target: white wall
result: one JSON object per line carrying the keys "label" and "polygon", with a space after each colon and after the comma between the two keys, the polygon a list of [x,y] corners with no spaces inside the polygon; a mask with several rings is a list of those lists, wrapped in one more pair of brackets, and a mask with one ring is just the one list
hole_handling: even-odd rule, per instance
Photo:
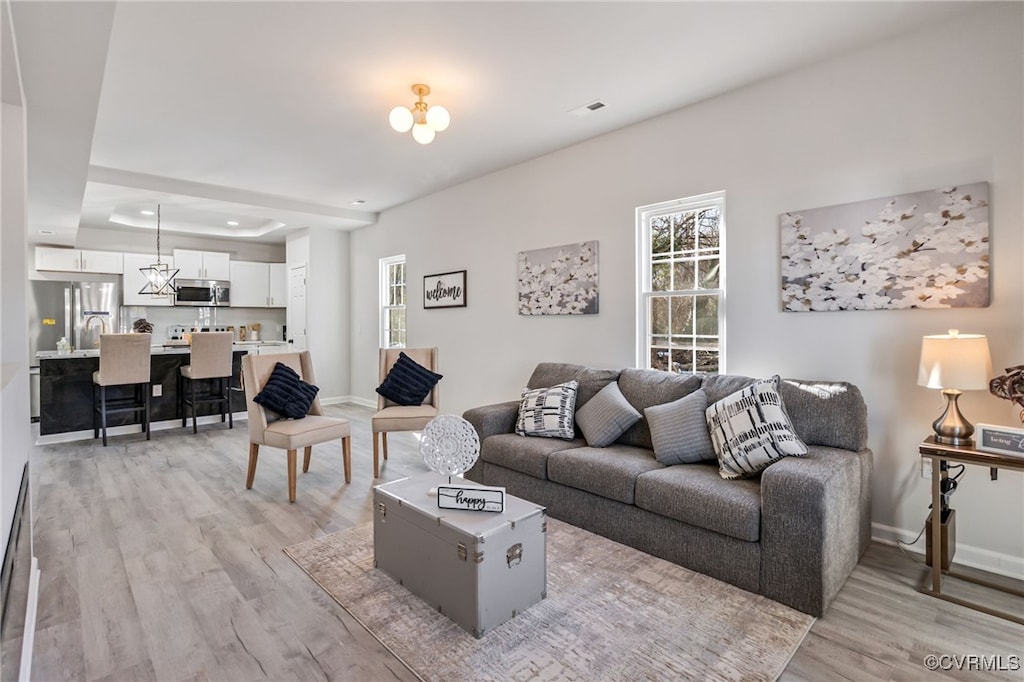
{"label": "white wall", "polygon": [[[161,230],[161,255],[169,255],[176,248],[230,253],[232,260],[264,262],[285,262],[285,247],[283,243],[265,243],[248,240],[222,239],[174,233]],[[155,232],[145,232],[88,226],[81,226],[78,231],[76,242],[77,248],[143,253],[156,253],[156,239]]]}
{"label": "white wall", "polygon": [[[635,354],[635,206],[717,190],[727,191],[728,367],[729,373],[848,380],[860,386],[869,407],[870,447],[875,451],[874,516],[876,537],[916,536],[928,511],[928,487],[920,477],[917,445],[941,410],[941,395],[915,385],[920,336],[953,328],[988,334],[996,368],[1024,363],[1022,156],[1022,5],[985,6],[950,21],[683,109],[453,188],[382,213],[377,224],[352,233],[352,385],[355,395],[372,399],[376,377],[378,258],[407,253],[409,285],[409,346],[440,346],[444,412],[459,413],[474,405],[515,398],[538,360],[567,361],[606,367],[633,366]],[[779,213],[978,181],[991,182],[992,306],[978,309],[811,313],[781,313],[778,220]],[[1024,483],[1020,474],[1005,473],[993,483],[984,469],[970,470],[952,502],[958,513],[958,559],[1024,575]],[[600,315],[580,317],[519,317],[516,312],[515,261],[517,251],[591,239],[600,240]],[[422,310],[422,275],[467,268],[467,309]],[[968,417],[981,422],[1016,423],[1016,409],[984,393],[969,393],[960,402]]]}

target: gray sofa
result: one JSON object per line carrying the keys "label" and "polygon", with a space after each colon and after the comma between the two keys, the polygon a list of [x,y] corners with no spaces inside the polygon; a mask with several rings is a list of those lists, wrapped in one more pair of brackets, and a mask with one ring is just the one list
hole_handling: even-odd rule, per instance
{"label": "gray sofa", "polygon": [[[771,465],[755,479],[723,480],[715,462],[663,466],[655,458],[646,419],[641,419],[607,448],[591,448],[578,433],[575,441],[515,435],[519,400],[467,410],[463,416],[474,425],[481,439],[481,457],[466,477],[486,485],[504,486],[509,493],[546,506],[551,516],[819,617],[823,614],[869,544],[872,453],[866,447],[866,407],[858,388],[845,382],[783,380],[778,388],[795,430],[809,448],[807,457],[787,457]],[[652,370],[603,370],[562,363],[540,363],[528,381],[528,388],[548,387],[574,379],[578,380],[577,410],[607,384],[616,380],[623,395],[642,415],[644,408],[676,400],[702,387],[710,404],[754,382],[752,378],[728,375],[675,374]]]}

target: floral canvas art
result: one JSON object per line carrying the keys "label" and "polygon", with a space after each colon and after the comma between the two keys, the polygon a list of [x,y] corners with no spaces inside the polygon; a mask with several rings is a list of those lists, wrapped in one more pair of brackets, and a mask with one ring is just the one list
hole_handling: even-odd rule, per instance
{"label": "floral canvas art", "polygon": [[520,252],[518,256],[518,287],[519,315],[577,315],[598,313],[598,241],[585,242]]}
{"label": "floral canvas art", "polygon": [[782,305],[784,311],[827,311],[926,308],[985,307],[989,304],[989,219],[988,182],[965,185],[828,207],[785,213],[780,216]]}

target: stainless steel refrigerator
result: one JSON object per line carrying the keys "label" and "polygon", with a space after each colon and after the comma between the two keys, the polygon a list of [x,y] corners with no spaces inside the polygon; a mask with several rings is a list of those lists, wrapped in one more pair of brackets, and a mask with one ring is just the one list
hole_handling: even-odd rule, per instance
{"label": "stainless steel refrigerator", "polygon": [[30,379],[32,393],[32,418],[38,418],[38,366],[37,351],[56,350],[59,339],[66,336],[73,349],[99,348],[99,334],[120,332],[118,315],[121,302],[120,282],[116,281],[82,281],[76,282],[31,280],[29,284],[28,317]]}

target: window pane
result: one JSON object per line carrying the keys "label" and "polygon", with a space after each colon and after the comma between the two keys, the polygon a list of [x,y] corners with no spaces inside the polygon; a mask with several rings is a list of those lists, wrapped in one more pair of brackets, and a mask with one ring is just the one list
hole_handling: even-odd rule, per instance
{"label": "window pane", "polygon": [[695,217],[692,211],[674,215],[674,251],[679,252],[692,252],[695,248],[695,243],[694,239],[695,233],[694,227]]}
{"label": "window pane", "polygon": [[651,254],[658,254],[667,253],[671,251],[671,237],[669,221],[668,217],[659,217],[651,220]]}
{"label": "window pane", "polygon": [[694,333],[693,328],[693,320],[694,314],[693,309],[694,297],[690,296],[675,296],[671,298],[671,333],[674,335],[691,335]]}
{"label": "window pane", "polygon": [[715,289],[719,287],[719,272],[720,262],[718,258],[712,259],[705,259],[698,261],[698,272],[699,274],[696,288],[711,289]]}
{"label": "window pane", "polygon": [[650,299],[650,330],[652,334],[659,334],[664,335],[668,333],[669,314],[668,311],[668,299],[664,297],[654,297]]}
{"label": "window pane", "polygon": [[693,351],[688,349],[672,349],[672,371],[677,372],[694,372],[693,355]]}
{"label": "window pane", "polygon": [[718,360],[719,354],[717,350],[704,350],[698,349],[696,352],[696,361],[697,371],[703,373],[717,373],[719,368]]}
{"label": "window pane", "polygon": [[676,261],[674,267],[674,277],[673,290],[687,290],[696,288],[694,282],[694,264],[692,260]]}
{"label": "window pane", "polygon": [[716,207],[706,209],[700,212],[699,225],[699,245],[701,249],[719,248],[720,244],[719,233],[719,222],[720,214],[719,209]]}
{"label": "window pane", "polygon": [[668,262],[660,262],[652,265],[652,291],[666,291],[671,290],[671,264]]}
{"label": "window pane", "polygon": [[696,326],[698,335],[703,335],[718,336],[718,295],[705,295],[696,297]]}
{"label": "window pane", "polygon": [[669,369],[669,351],[664,348],[658,348],[654,347],[650,349],[650,365],[652,369],[656,369],[666,371]]}

